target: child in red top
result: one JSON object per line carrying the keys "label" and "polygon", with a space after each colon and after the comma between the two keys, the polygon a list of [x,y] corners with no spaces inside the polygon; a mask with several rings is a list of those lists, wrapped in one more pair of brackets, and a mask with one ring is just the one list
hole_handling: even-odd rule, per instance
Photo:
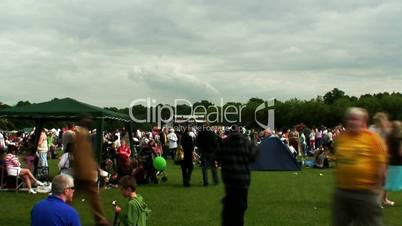
{"label": "child in red top", "polygon": [[131,155],[131,151],[129,147],[127,145],[125,140],[123,140],[121,141],[121,145],[118,149],[117,152],[118,156],[120,156],[127,160],[129,159]]}

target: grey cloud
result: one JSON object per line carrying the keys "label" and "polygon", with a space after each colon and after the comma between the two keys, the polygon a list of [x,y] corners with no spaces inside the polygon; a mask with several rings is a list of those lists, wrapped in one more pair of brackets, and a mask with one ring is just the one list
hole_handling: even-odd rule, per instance
{"label": "grey cloud", "polygon": [[341,88],[354,95],[377,91],[399,91],[401,86],[402,28],[402,3],[398,1],[258,1],[166,1],[86,1],[82,2],[72,1],[3,1],[0,10],[0,52],[2,59],[0,63],[0,80],[7,85],[0,92],[0,101],[12,104],[21,99],[42,101],[55,97],[70,96],[103,106],[127,106],[133,98],[149,96],[168,103],[173,98],[185,98],[192,100],[224,98],[236,101],[258,96],[266,98],[275,97],[285,99],[294,97],[311,98],[335,87]]}
{"label": "grey cloud", "polygon": [[[207,99],[215,96],[219,94],[219,91],[212,85],[193,75],[187,74],[181,66],[180,64],[175,65],[174,63],[164,64],[154,64],[134,66],[132,73],[129,74],[129,78],[136,82],[144,85],[155,92],[160,93],[162,100],[170,102],[176,98],[185,98],[193,101],[197,100],[193,97]],[[170,101],[166,98],[166,97],[170,98]]]}

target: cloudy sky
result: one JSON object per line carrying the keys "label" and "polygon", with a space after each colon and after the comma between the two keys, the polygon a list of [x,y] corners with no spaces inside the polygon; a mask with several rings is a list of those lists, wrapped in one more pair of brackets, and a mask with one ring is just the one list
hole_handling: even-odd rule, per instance
{"label": "cloudy sky", "polygon": [[69,97],[100,106],[127,107],[134,99],[150,97],[159,102],[170,103],[176,98],[184,98],[193,101],[205,99],[218,103],[221,97],[226,101],[246,101],[252,97],[288,99],[295,97],[307,99],[322,95],[336,86],[351,95],[388,91],[402,91],[402,1],[354,0],[341,0],[237,1],[162,1],[158,0],[134,1],[75,1],[29,1],[3,0],[0,4],[0,102],[14,104],[21,99],[39,103],[57,97]]}

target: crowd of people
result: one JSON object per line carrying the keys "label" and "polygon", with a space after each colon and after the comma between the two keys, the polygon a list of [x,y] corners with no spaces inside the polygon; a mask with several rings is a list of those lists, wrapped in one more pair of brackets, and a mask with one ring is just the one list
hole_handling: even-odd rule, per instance
{"label": "crowd of people", "polygon": [[[89,130],[90,123],[83,121],[79,127],[69,122],[64,129],[41,130],[38,135],[33,132],[12,134],[0,133],[0,150],[4,155],[2,162],[9,176],[20,176],[24,180],[29,192],[35,194],[34,185],[44,185],[37,177],[48,179],[41,174],[39,169],[48,168],[48,158],[58,158],[59,176],[54,178],[53,184],[62,184],[51,189],[54,197],[50,197],[44,203],[54,200],[68,202],[75,188],[73,178],[84,192],[90,197],[90,202],[97,225],[108,225],[98,198],[97,186],[105,186],[105,188],[122,187],[122,194],[130,200],[132,207],[131,212],[116,205],[116,213],[121,213],[123,225],[145,225],[146,223],[133,224],[129,222],[145,222],[148,209],[142,197],[136,194],[136,184],[142,184],[166,182],[168,172],[156,169],[153,163],[155,158],[161,156],[165,159],[170,159],[181,166],[183,187],[191,187],[191,178],[194,167],[198,165],[202,168],[202,184],[209,187],[208,169],[212,170],[212,184],[216,185],[220,183],[217,169],[221,169],[222,181],[225,186],[225,196],[223,200],[223,225],[243,225],[243,217],[247,207],[248,186],[250,185],[250,171],[248,166],[257,156],[257,146],[264,139],[276,138],[282,141],[296,160],[312,158],[314,163],[312,167],[322,168],[329,167],[328,159],[336,160],[336,190],[334,200],[334,225],[348,225],[352,222],[377,222],[369,225],[382,225],[380,208],[396,205],[389,199],[388,192],[402,190],[401,122],[397,121],[390,122],[385,113],[378,113],[373,118],[374,124],[368,128],[368,115],[364,109],[354,108],[347,111],[344,124],[333,128],[309,128],[303,124],[297,125],[290,129],[275,130],[267,129],[260,131],[249,130],[235,125],[230,127],[218,126],[211,126],[206,123],[199,125],[182,125],[159,128],[155,127],[150,131],[135,130],[131,138],[125,128],[103,134],[103,148],[100,165],[94,159],[94,144],[96,140],[96,131]],[[370,215],[360,212],[361,204],[356,200],[365,200],[364,205],[371,210]],[[17,156],[25,150],[25,164],[21,164]],[[75,218],[74,211],[68,210],[70,217]],[[29,146],[37,138],[37,147]],[[40,210],[45,207],[35,207]]]}

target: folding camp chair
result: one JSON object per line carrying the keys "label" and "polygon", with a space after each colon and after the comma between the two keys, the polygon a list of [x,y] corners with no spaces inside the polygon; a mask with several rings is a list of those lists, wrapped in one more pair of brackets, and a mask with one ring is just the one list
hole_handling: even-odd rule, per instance
{"label": "folding camp chair", "polygon": [[[0,181],[0,191],[5,191],[14,190],[14,188],[17,193],[23,185],[23,181],[21,180],[20,176],[16,176],[8,175],[8,173],[6,168],[4,165],[0,165],[0,171],[1,176]],[[11,183],[14,183],[15,180],[15,187],[12,187]],[[15,172],[16,175],[19,172]]]}

